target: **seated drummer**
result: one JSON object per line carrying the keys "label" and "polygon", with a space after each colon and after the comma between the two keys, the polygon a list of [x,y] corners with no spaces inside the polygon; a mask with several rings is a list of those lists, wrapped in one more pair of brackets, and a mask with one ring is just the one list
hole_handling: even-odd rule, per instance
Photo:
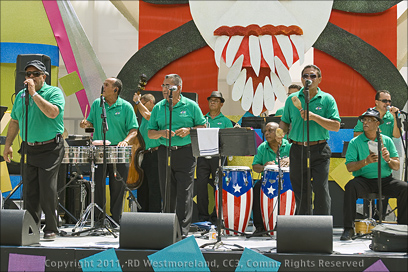
{"label": "seated drummer", "polygon": [[[289,155],[291,144],[285,139],[283,139],[283,131],[281,136],[276,135],[276,131],[280,126],[274,122],[270,122],[266,124],[264,132],[265,142],[264,142],[258,146],[257,153],[254,157],[252,166],[254,171],[258,173],[263,173],[265,166],[270,165],[276,165],[278,162],[277,152],[278,154],[278,147],[281,160],[281,166],[285,167],[289,167]],[[260,192],[262,183],[262,179],[255,183],[253,197],[253,223],[256,228],[254,232],[254,236],[262,236],[265,231],[262,218],[260,206]]]}
{"label": "seated drummer", "polygon": [[380,112],[373,108],[369,108],[364,114],[359,117],[363,124],[364,133],[352,139],[348,146],[346,154],[346,166],[348,171],[353,173],[354,179],[350,180],[345,187],[343,210],[343,216],[344,230],[340,240],[348,240],[352,239],[354,232],[353,224],[354,224],[356,209],[356,200],[370,193],[378,193],[378,159],[381,160],[381,168],[382,194],[386,197],[397,198],[398,215],[397,220],[398,224],[408,224],[407,196],[408,186],[407,182],[392,178],[392,170],[398,170],[400,166],[398,155],[393,140],[389,137],[385,135],[381,135],[383,145],[382,150],[381,158],[378,157],[377,153],[374,153],[369,150],[368,141],[376,141],[378,126],[384,122],[380,116]]}

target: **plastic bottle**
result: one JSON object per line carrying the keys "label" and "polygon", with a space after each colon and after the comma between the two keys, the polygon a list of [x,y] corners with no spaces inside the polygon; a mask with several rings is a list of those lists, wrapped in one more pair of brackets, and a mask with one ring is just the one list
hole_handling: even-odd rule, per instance
{"label": "plastic bottle", "polygon": [[217,240],[217,233],[215,229],[215,226],[213,225],[211,225],[211,227],[209,231],[209,242],[216,242]]}

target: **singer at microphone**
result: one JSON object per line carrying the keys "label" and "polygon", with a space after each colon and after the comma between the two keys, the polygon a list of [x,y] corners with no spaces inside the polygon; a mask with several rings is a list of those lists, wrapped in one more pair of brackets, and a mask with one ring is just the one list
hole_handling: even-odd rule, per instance
{"label": "singer at microphone", "polygon": [[[331,153],[330,148],[327,142],[329,138],[329,131],[338,131],[340,128],[340,118],[336,101],[332,95],[322,90],[319,86],[322,80],[322,73],[319,67],[315,65],[306,65],[301,72],[302,83],[304,87],[299,92],[292,95],[287,99],[281,119],[280,126],[286,134],[289,130],[289,126],[292,127],[287,137],[292,143],[290,154],[290,177],[293,190],[295,194],[297,214],[301,215],[310,214],[329,215],[331,212],[331,201],[330,194],[328,190],[328,179]],[[296,96],[301,103],[293,103],[292,98]],[[312,192],[314,192],[315,196],[312,206]],[[308,117],[307,114],[307,106],[310,109]],[[309,185],[312,178],[313,180],[313,186]],[[308,104],[306,101],[308,95],[309,99]],[[310,175],[305,175],[306,170]],[[305,122],[308,118],[309,116],[309,122]],[[311,152],[306,152],[307,148]],[[303,156],[304,160],[299,160]],[[313,212],[310,207],[314,207]],[[303,110],[300,106],[304,105]],[[308,92],[304,91],[308,88]]]}
{"label": "singer at microphone", "polygon": [[[401,112],[398,108],[391,106],[392,101],[390,92],[386,90],[381,90],[376,93],[375,98],[375,109],[380,113],[380,117],[385,122],[379,125],[381,133],[389,137],[394,138],[398,138],[402,136],[398,127],[398,116],[396,113]],[[363,123],[359,120],[354,128],[354,137],[355,137],[363,133]]]}

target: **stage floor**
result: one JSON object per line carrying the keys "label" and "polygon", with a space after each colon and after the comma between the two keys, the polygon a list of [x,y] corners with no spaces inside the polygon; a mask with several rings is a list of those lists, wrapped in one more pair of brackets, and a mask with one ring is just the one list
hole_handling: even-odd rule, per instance
{"label": "stage floor", "polygon": [[[342,229],[333,228],[333,254],[311,253],[277,253],[277,245],[276,234],[268,237],[223,236],[217,246],[201,247],[209,242],[207,235],[202,232],[190,232],[189,237],[193,235],[211,271],[235,271],[245,247],[281,263],[278,271],[363,271],[381,261],[382,269],[369,271],[407,271],[408,259],[406,252],[376,252],[370,249],[371,239],[366,237],[348,241],[340,241]],[[13,246],[1,246],[1,271],[7,271],[10,253],[43,256],[47,258],[45,271],[55,271],[58,265],[58,271],[82,271],[82,268],[78,265],[78,261],[108,249],[114,249],[121,266],[122,271],[154,271],[150,264],[146,265],[148,261],[148,256],[160,250],[124,249],[119,249],[119,238],[114,236],[105,230],[100,230],[92,234],[87,232],[77,236],[71,236],[73,226],[65,226],[60,229],[67,236],[60,236],[52,240],[43,239],[43,233],[41,233],[40,243],[35,245],[19,247]],[[174,271],[196,271],[193,269],[184,267]],[[252,233],[252,227],[248,227],[247,233]],[[120,233],[117,229],[114,233],[119,237]],[[272,271],[274,269],[260,270],[256,271]],[[156,271],[169,271],[162,268]],[[255,270],[238,270],[241,271],[255,271]]]}

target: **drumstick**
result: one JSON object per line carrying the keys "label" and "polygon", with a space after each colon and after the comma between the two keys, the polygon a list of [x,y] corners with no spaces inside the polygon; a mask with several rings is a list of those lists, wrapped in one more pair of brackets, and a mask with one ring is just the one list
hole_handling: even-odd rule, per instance
{"label": "drumstick", "polygon": [[300,101],[297,96],[293,96],[292,99],[292,101],[294,105],[297,109],[302,110],[302,106]]}
{"label": "drumstick", "polygon": [[87,115],[88,103],[86,106],[84,118],[83,120],[85,121]]}

